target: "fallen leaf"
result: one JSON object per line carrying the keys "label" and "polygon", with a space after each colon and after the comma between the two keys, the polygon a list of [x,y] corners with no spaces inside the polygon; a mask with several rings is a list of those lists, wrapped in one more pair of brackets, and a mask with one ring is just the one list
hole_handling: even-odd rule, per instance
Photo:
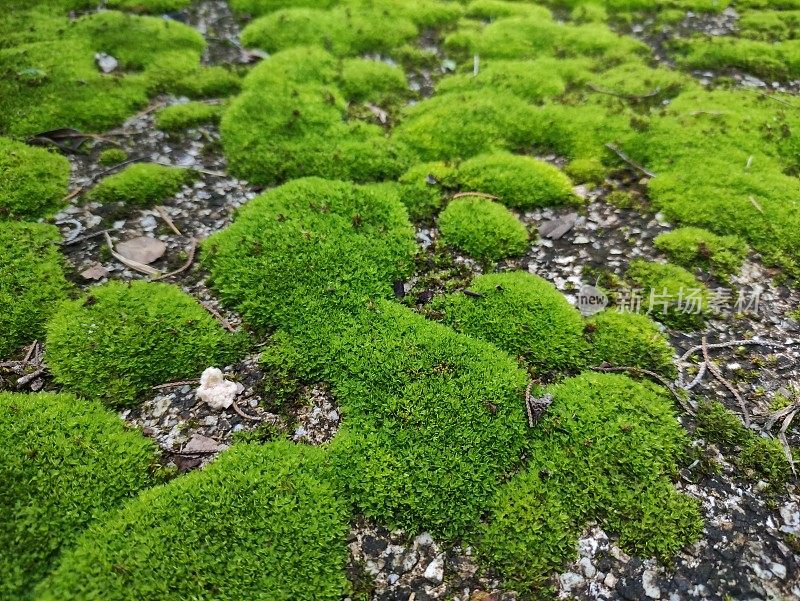
{"label": "fallen leaf", "polygon": [[144,264],[150,264],[163,256],[167,247],[165,243],[155,238],[144,236],[121,242],[116,245],[116,251],[128,259]]}
{"label": "fallen leaf", "polygon": [[219,444],[214,440],[208,437],[196,433],[185,446],[182,451],[184,453],[213,453],[219,451],[221,448]]}
{"label": "fallen leaf", "polygon": [[106,241],[112,256],[127,266],[135,270],[148,275],[158,276],[162,275],[160,271],[145,264],[128,258],[114,250],[113,243],[108,233],[104,233]]}
{"label": "fallen leaf", "polygon": [[89,280],[99,280],[107,276],[108,272],[102,264],[98,263],[93,263],[90,267],[85,270],[80,274],[84,279]]}

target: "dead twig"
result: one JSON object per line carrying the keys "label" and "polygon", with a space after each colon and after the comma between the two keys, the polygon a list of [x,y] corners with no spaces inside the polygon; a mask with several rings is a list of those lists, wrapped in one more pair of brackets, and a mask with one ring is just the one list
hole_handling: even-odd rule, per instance
{"label": "dead twig", "polygon": [[624,162],[634,169],[642,173],[648,177],[653,178],[657,175],[651,171],[650,171],[632,159],[624,152],[614,144],[606,142],[605,147],[615,154]]}
{"label": "dead twig", "polygon": [[793,108],[800,108],[790,102],[776,96],[767,93],[760,90],[755,90],[758,94],[764,97]]}
{"label": "dead twig", "polygon": [[[221,178],[228,177],[226,173],[207,170],[202,168],[192,167],[188,167],[188,169],[204,174]],[[164,162],[156,161],[152,163],[155,164],[167,167],[175,167],[177,166]]]}
{"label": "dead twig", "polygon": [[150,266],[128,258],[115,251],[110,237],[107,232],[105,235],[106,242],[113,257],[125,265],[141,273],[152,276],[158,276],[162,275],[162,272]]}
{"label": "dead twig", "polygon": [[453,195],[451,199],[456,199],[464,197],[477,197],[484,198],[497,201],[498,197],[490,194],[478,192],[460,192]]}
{"label": "dead twig", "polygon": [[173,232],[181,237],[183,235],[177,227],[166,211],[164,207],[160,206],[156,206],[155,210]]}
{"label": "dead twig", "polygon": [[68,246],[76,244],[92,238],[104,235],[109,233],[114,230],[103,229],[99,231],[76,238],[68,241],[64,241],[60,244],[63,246]]}
{"label": "dead twig", "polygon": [[42,366],[37,369],[33,372],[22,377],[17,380],[16,385],[17,388],[21,388],[41,375],[46,371],[46,367]]}
{"label": "dead twig", "polygon": [[529,427],[534,427],[534,421],[532,412],[530,391],[534,382],[529,382],[526,388],[525,393],[525,404],[527,415]]}
{"label": "dead twig", "polygon": [[181,267],[171,272],[165,273],[155,278],[154,281],[164,279],[181,273],[189,268],[192,264],[194,260],[196,252],[197,240],[196,238],[192,238],[190,244],[189,250],[187,252],[187,260]]}
{"label": "dead twig", "polygon": [[209,304],[205,302],[201,302],[201,304],[211,315],[215,317],[226,330],[230,332],[235,332],[236,330],[224,317],[222,314],[215,309]]}
{"label": "dead twig", "polygon": [[640,95],[620,93],[604,89],[590,83],[586,86],[591,90],[597,93],[620,98],[626,100],[635,101],[639,101],[655,97],[661,92],[661,88],[657,87],[651,92]]}
{"label": "dead twig", "polygon": [[231,406],[238,415],[243,418],[253,421],[264,421],[264,418],[249,415],[244,413],[235,401],[234,401]]}
{"label": "dead twig", "polygon": [[187,380],[181,381],[172,382],[154,386],[151,388],[154,390],[159,390],[177,387],[187,385],[195,385],[199,384],[199,380]]}
{"label": "dead twig", "polygon": [[744,423],[746,427],[750,428],[750,416],[744,399],[739,392],[722,374],[718,367],[712,363],[708,351],[708,344],[707,339],[704,335],[701,340],[702,342],[701,347],[705,363],[713,376],[731,392],[736,399],[743,413]]}

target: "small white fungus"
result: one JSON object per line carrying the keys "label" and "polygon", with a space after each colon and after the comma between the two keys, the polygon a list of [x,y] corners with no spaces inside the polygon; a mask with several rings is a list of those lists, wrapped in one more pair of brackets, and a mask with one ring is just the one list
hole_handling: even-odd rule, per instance
{"label": "small white fungus", "polygon": [[200,385],[196,392],[196,396],[213,408],[219,410],[226,409],[232,405],[236,396],[243,391],[243,386],[239,383],[226,380],[225,379],[221,370],[214,367],[208,367],[202,374],[200,380]]}

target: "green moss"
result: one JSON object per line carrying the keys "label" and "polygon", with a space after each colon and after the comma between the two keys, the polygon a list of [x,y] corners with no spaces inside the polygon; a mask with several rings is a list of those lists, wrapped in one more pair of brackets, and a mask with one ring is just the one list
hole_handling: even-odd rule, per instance
{"label": "green moss", "polygon": [[676,265],[659,263],[637,259],[630,263],[625,276],[639,288],[642,299],[642,310],[652,314],[654,318],[673,328],[682,329],[695,329],[701,327],[709,310],[709,292],[706,286],[685,269]]}
{"label": "green moss", "polygon": [[564,168],[564,172],[577,183],[582,184],[599,184],[603,182],[608,170],[597,158],[585,158],[583,159],[576,159],[569,162]]}
{"label": "green moss", "polygon": [[403,70],[395,66],[380,61],[363,59],[349,59],[342,62],[340,81],[340,87],[344,95],[348,100],[360,102],[369,102],[381,105],[398,102],[408,91],[408,86]]}
{"label": "green moss", "polygon": [[443,162],[420,163],[412,167],[399,178],[400,187],[400,199],[406,207],[410,218],[415,221],[429,220],[437,214],[444,201],[444,194],[455,186],[454,178],[455,170]]}
{"label": "green moss", "polygon": [[157,14],[177,11],[186,7],[191,3],[191,0],[109,0],[106,4],[109,9],[113,9],[137,13],[148,13]]}
{"label": "green moss", "polygon": [[353,302],[359,305],[366,299],[392,295],[392,283],[408,275],[416,248],[414,235],[405,211],[396,194],[385,188],[364,187],[312,178],[291,181],[258,197],[243,207],[233,225],[208,240],[204,246],[203,260],[210,270],[212,284],[225,301],[234,303],[251,324],[264,328],[279,326],[288,327],[322,311],[326,307],[342,308]]}
{"label": "green moss", "polygon": [[120,148],[108,148],[100,152],[98,156],[98,163],[104,166],[110,166],[118,164],[125,161],[128,157],[128,153]]}
{"label": "green moss", "polygon": [[240,76],[221,66],[198,66],[179,79],[165,86],[168,91],[191,98],[213,98],[226,97],[237,93],[241,89],[242,80]]}
{"label": "green moss", "polygon": [[147,163],[137,163],[126,167],[122,171],[101,180],[89,193],[89,198],[94,201],[103,203],[122,202],[132,206],[147,207],[155,205],[174,196],[184,185],[189,183],[195,176],[194,172],[188,169],[165,166]]}
{"label": "green moss", "polygon": [[738,20],[737,25],[740,36],[750,39],[765,41],[777,41],[797,38],[800,33],[800,10],[761,10],[759,11],[746,11]]}
{"label": "green moss", "polygon": [[44,149],[32,147],[0,136],[0,220],[11,219],[33,219],[50,215],[63,206],[63,198],[66,196],[70,170],[69,162],[62,156]]}
{"label": "green moss", "polygon": [[765,42],[757,40],[741,39],[726,37],[712,37],[708,38],[696,38],[675,44],[681,53],[675,59],[682,66],[694,69],[702,69],[721,70],[740,69],[758,77],[774,80],[784,80],[796,78],[800,75],[800,40],[789,40],[781,42]]}
{"label": "green moss", "polygon": [[672,261],[687,268],[694,268],[699,267],[720,277],[726,282],[730,276],[738,274],[748,251],[746,243],[737,236],[719,236],[701,228],[685,227],[661,234],[654,239],[655,247],[666,254]]}
{"label": "green moss", "polygon": [[245,600],[259,597],[285,601],[300,599],[339,600],[345,592],[347,508],[325,476],[325,456],[323,450],[279,441],[265,445],[236,445],[208,467],[180,477],[166,485],[148,491],[93,526],[70,553],[66,554],[57,571],[37,589],[39,601],[73,598],[94,598],[117,601],[151,596],[166,600],[193,599]]}
{"label": "green moss", "polygon": [[769,482],[775,490],[780,490],[781,486],[791,478],[791,470],[780,443],[775,439],[762,437],[755,432],[746,428],[738,417],[717,401],[704,401],[698,404],[696,419],[697,434],[712,443],[720,445],[726,453],[730,455],[735,466],[741,470],[741,474],[745,479],[753,481],[763,479]]}
{"label": "green moss", "polygon": [[82,401],[65,394],[24,394],[0,393],[0,478],[4,484],[0,489],[0,511],[5,517],[0,523],[0,598],[24,601],[31,598],[33,587],[52,569],[62,551],[71,547],[82,530],[102,513],[118,505],[141,489],[154,483],[151,468],[156,462],[156,446],[137,432],[127,430],[122,421],[96,403]]}
{"label": "green moss", "polygon": [[639,383],[620,375],[586,373],[549,388],[554,400],[541,421],[531,432],[527,468],[496,493],[487,523],[483,526],[477,547],[486,562],[500,571],[508,585],[526,592],[542,588],[550,573],[576,557],[576,538],[588,520],[598,520],[607,531],[618,532],[622,547],[641,556],[656,556],[665,561],[683,546],[696,540],[702,532],[702,524],[697,501],[676,492],[670,481],[682,456],[687,440],[674,415],[670,398],[654,385]]}
{"label": "green moss", "polygon": [[223,116],[221,123],[222,141],[232,172],[255,183],[269,185],[308,175],[362,182],[396,178],[408,168],[413,158],[402,146],[388,139],[380,126],[356,121],[345,122],[346,104],[338,88],[333,85],[337,71],[335,59],[323,50],[301,48],[278,53],[257,65],[244,81],[244,92],[232,101]]}
{"label": "green moss", "polygon": [[591,344],[590,356],[593,366],[605,363],[618,367],[636,367],[656,372],[671,378],[677,375],[673,360],[673,350],[667,338],[649,317],[635,313],[607,310],[587,320],[587,330]]}
{"label": "green moss", "polygon": [[559,169],[547,163],[525,156],[513,155],[506,152],[479,156],[468,160],[459,166],[456,177],[458,182],[463,190],[487,193],[497,197],[500,202],[507,206],[523,210],[532,208],[568,204],[579,204],[580,200],[572,193],[572,183]]}
{"label": "green moss", "polygon": [[218,122],[222,111],[221,105],[215,105],[199,102],[189,102],[182,104],[177,104],[162,108],[157,111],[155,117],[156,128],[168,131],[177,131],[204,124]]}
{"label": "green moss", "polygon": [[482,296],[476,297],[457,292],[435,300],[432,310],[443,313],[443,322],[460,332],[492,343],[514,356],[521,356],[541,374],[573,370],[586,362],[587,345],[583,338],[583,321],[580,315],[551,283],[527,272],[515,271],[479,276],[470,283],[469,290]]}
{"label": "green moss", "polygon": [[502,0],[472,0],[467,6],[465,12],[465,16],[474,19],[478,19],[486,21],[493,21],[500,18],[514,16],[540,17],[549,20],[552,14],[545,7],[518,2]]}
{"label": "green moss", "polygon": [[605,7],[601,3],[589,2],[585,2],[576,5],[570,13],[571,20],[576,23],[605,23],[608,19],[608,13]]}
{"label": "green moss", "polygon": [[115,282],[92,288],[85,298],[64,303],[47,324],[47,361],[55,380],[67,390],[88,398],[96,398],[112,406],[131,406],[154,385],[197,377],[206,367],[229,365],[243,353],[247,343],[246,336],[226,333],[214,318],[190,296],[173,285],[137,281],[130,284]]}
{"label": "green moss", "polygon": [[8,358],[23,345],[43,336],[44,324],[54,310],[56,304],[66,296],[68,285],[63,272],[63,260],[58,247],[61,237],[55,226],[35,223],[0,222],[0,333],[0,358]]}
{"label": "green moss", "polygon": [[329,8],[338,2],[335,0],[231,0],[231,6],[234,10],[257,16],[267,14],[278,10],[292,7],[325,8]]}
{"label": "green moss", "polygon": [[525,226],[515,215],[502,205],[484,198],[466,197],[451,201],[439,216],[438,223],[442,241],[447,245],[462,251],[479,261],[489,263],[508,257],[521,255],[527,250],[529,234]]}

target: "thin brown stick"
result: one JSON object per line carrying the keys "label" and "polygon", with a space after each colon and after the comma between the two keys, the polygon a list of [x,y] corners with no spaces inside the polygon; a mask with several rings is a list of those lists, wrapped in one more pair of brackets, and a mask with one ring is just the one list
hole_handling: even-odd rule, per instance
{"label": "thin brown stick", "polygon": [[741,395],[729,381],[725,379],[720,370],[712,362],[709,355],[707,338],[704,335],[701,340],[702,346],[703,357],[712,375],[731,392],[736,399],[743,413],[744,423],[746,427],[750,428],[750,416],[744,399]]}
{"label": "thin brown stick", "polygon": [[249,415],[244,413],[240,408],[235,401],[231,405],[236,413],[241,417],[253,421],[262,421],[265,419],[263,418]]}
{"label": "thin brown stick", "polygon": [[155,209],[156,211],[166,223],[171,230],[176,234],[180,236],[183,235],[177,227],[166,211],[164,207],[160,206],[156,206]]}
{"label": "thin brown stick", "polygon": [[477,192],[460,192],[452,196],[452,199],[456,199],[464,197],[477,197],[484,198],[497,201],[498,197],[490,194]]}
{"label": "thin brown stick", "polygon": [[[189,169],[196,172],[217,177],[229,177],[226,173],[207,170],[202,168],[192,167],[186,167]],[[164,162],[156,161],[152,163],[155,164],[167,167],[175,167],[177,166]]]}
{"label": "thin brown stick", "polygon": [[35,379],[46,371],[46,367],[42,366],[33,372],[22,377],[17,380],[16,385],[18,389]]}
{"label": "thin brown stick", "polygon": [[533,428],[535,424],[534,418],[532,413],[531,404],[531,398],[530,393],[533,383],[532,381],[528,383],[525,392],[525,404],[528,420],[529,427]]}
{"label": "thin brown stick", "polygon": [[197,242],[197,238],[192,238],[190,244],[189,250],[187,252],[188,256],[186,262],[179,268],[171,272],[166,273],[159,276],[153,279],[153,281],[158,280],[164,279],[181,273],[189,268],[192,264],[194,260],[196,251]]}
{"label": "thin brown stick", "polygon": [[114,230],[105,229],[96,232],[79,237],[69,241],[62,242],[61,245],[64,246],[68,246],[76,244],[92,238],[104,235],[109,233]]}
{"label": "thin brown stick", "polygon": [[758,94],[769,99],[773,100],[777,102],[793,108],[800,108],[797,106],[783,99],[767,93],[760,90],[755,90]]}
{"label": "thin brown stick", "polygon": [[603,372],[624,372],[641,374],[646,375],[657,381],[671,392],[674,397],[683,409],[683,410],[691,415],[695,414],[694,410],[688,405],[671,383],[662,376],[653,371],[642,368],[632,366],[612,367],[597,366],[589,368],[594,371]]}
{"label": "thin brown stick", "polygon": [[201,304],[210,314],[214,316],[227,331],[232,332],[236,331],[234,327],[225,319],[223,315],[207,303],[201,301]]}
{"label": "thin brown stick", "polygon": [[651,92],[642,95],[626,94],[616,92],[598,87],[590,83],[586,86],[594,92],[627,100],[638,101],[655,97],[661,92],[661,88],[657,87]]}
{"label": "thin brown stick", "polygon": [[624,152],[613,143],[606,143],[605,147],[615,154],[624,162],[636,170],[651,178],[657,177],[655,173],[647,169],[632,159]]}
{"label": "thin brown stick", "polygon": [[197,385],[199,382],[199,380],[187,380],[181,381],[172,382],[154,386],[151,388],[154,390],[159,390],[177,387],[187,385]]}

